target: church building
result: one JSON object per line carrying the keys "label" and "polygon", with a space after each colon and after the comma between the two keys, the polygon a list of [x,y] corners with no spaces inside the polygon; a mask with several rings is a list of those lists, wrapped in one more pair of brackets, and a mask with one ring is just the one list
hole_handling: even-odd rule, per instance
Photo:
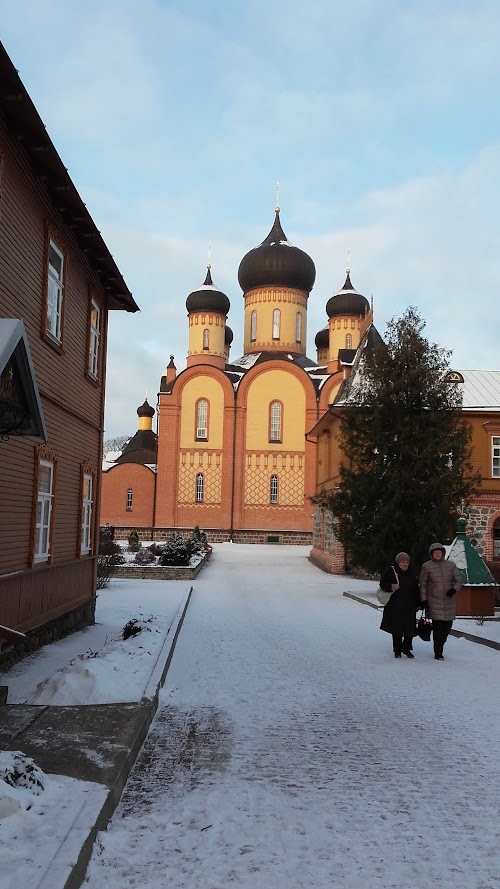
{"label": "church building", "polygon": [[348,269],[345,284],[326,304],[327,324],[316,336],[316,362],[306,356],[308,299],[315,281],[315,264],[309,255],[289,242],[281,226],[280,211],[277,207],[274,222],[266,239],[242,258],[237,275],[244,299],[244,355],[232,361],[229,354],[233,335],[227,323],[231,302],[213,283],[210,264],[203,284],[187,296],[188,348],[186,367],[178,372],[172,355],[160,384],[157,407],[157,433],[152,432],[154,410],[146,402],[138,409],[140,433],[148,432],[148,447],[138,447],[137,434],[114,463],[105,464],[102,489],[101,524],[114,524],[118,536],[136,528],[143,539],[164,539],[172,530],[187,531],[198,525],[206,531],[210,541],[311,544],[313,525],[311,497],[316,491],[317,444],[306,436],[327,409],[344,379],[349,375],[359,345],[372,326],[373,312],[368,300],[353,288]]}

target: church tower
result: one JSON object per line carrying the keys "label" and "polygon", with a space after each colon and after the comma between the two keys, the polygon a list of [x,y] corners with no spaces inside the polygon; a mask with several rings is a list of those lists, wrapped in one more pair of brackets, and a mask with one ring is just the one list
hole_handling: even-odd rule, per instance
{"label": "church tower", "polygon": [[210,365],[221,369],[225,368],[228,351],[228,345],[226,337],[226,320],[230,306],[230,302],[227,296],[216,288],[211,278],[211,267],[209,262],[205,280],[202,286],[197,290],[190,293],[186,301],[189,323],[189,345],[187,361],[187,367],[201,364]]}
{"label": "church tower", "polygon": [[244,353],[265,352],[284,352],[302,356],[306,355],[307,323],[307,301],[315,280],[315,267],[311,258],[303,251],[293,246],[282,230],[278,206],[273,226],[265,240],[245,255],[239,266],[238,279],[244,295]]}
{"label": "church tower", "polygon": [[[362,337],[373,317],[368,300],[353,288],[350,278],[350,272],[349,267],[346,272],[346,279],[342,288],[327,301],[326,310],[329,319],[328,332],[328,350],[327,373],[334,373],[339,369],[341,357],[347,357],[344,353],[349,352],[354,353],[358,348]],[[324,331],[320,331],[316,337],[316,345],[318,349],[318,361],[321,347],[322,355],[326,357],[326,337]]]}

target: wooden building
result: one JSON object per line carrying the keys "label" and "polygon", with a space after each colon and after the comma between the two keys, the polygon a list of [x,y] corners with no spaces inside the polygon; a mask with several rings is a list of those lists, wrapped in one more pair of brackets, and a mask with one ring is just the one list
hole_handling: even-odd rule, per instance
{"label": "wooden building", "polygon": [[29,634],[25,645],[29,648],[94,620],[103,421],[108,311],[138,309],[110,253],[78,193],[4,47],[0,44],[0,599],[0,624]]}

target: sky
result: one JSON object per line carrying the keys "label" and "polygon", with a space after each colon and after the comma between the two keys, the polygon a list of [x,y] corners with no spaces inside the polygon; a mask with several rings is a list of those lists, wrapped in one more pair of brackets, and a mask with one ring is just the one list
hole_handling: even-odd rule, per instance
{"label": "sky", "polygon": [[136,410],[146,395],[153,406],[171,353],[179,372],[185,367],[188,339],[185,299],[204,280],[210,247],[213,281],[231,300],[228,322],[234,334],[231,358],[243,352],[243,300],[236,273],[242,257],[265,238],[273,223],[278,181],[282,226],[289,240],[312,256],[317,273],[308,308],[308,356],[315,360],[314,336],[327,322],[325,303],[343,284],[348,262],[354,287],[374,302],[375,325],[383,336],[388,320],[415,305],[426,321],[428,340],[452,351],[451,366],[463,369],[498,369],[498,293],[500,278],[500,117],[500,11],[497,0],[350,0],[274,0],[176,0],[0,0],[0,35],[56,147],[142,312],[138,317],[115,311],[110,318],[105,426],[105,438],[133,434],[137,428]]}
{"label": "sky", "polygon": [[[414,639],[414,660],[394,660],[390,635],[379,631],[380,612],[343,595],[344,590],[374,600],[376,582],[326,574],[308,562],[308,547],[215,544],[210,562],[197,577],[152,725],[112,821],[97,837],[85,884],[88,889],[157,889],[167,884],[172,889],[262,888],[415,889],[488,889],[498,882],[500,851],[498,840],[498,784],[500,777],[500,699],[490,693],[498,674],[500,652],[461,638],[449,637],[443,662],[434,661],[432,644]],[[60,706],[136,701],[156,690],[150,679],[168,629],[186,598],[186,583],[115,579],[98,596],[95,625],[44,648],[11,667],[5,676],[11,703]],[[103,785],[45,774],[45,790],[35,798],[28,790],[3,787],[1,777],[10,755],[0,751],[0,812],[12,800],[22,808],[0,820],[3,842],[2,889],[43,885],[62,889],[59,844],[77,854],[103,803]],[[459,619],[454,628],[500,641],[500,623]],[[83,735],[80,750],[93,762],[111,755],[101,739]],[[132,618],[138,619],[144,632],[123,641],[120,629]]]}

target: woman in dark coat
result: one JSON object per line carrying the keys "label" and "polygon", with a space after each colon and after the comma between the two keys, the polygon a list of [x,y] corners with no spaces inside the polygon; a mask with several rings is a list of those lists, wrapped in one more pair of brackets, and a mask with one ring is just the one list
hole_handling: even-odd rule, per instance
{"label": "woman in dark coat", "polygon": [[403,652],[408,658],[413,658],[412,647],[412,639],[415,634],[416,622],[416,613],[420,606],[419,586],[416,578],[409,567],[410,557],[407,553],[401,552],[396,555],[394,565],[388,567],[380,577],[380,586],[384,591],[392,593],[391,598],[384,608],[380,629],[391,634],[393,639],[394,656],[400,659]]}

